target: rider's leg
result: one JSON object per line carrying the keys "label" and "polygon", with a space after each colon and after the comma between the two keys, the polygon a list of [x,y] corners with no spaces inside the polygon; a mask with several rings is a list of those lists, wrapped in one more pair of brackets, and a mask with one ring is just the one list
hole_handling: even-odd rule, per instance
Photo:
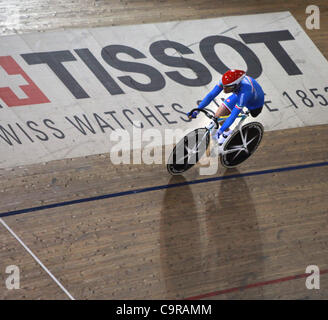
{"label": "rider's leg", "polygon": [[264,93],[262,92],[263,93],[259,94],[257,99],[254,103],[254,104],[251,109],[249,109],[250,112],[252,117],[256,117],[262,112],[264,104]]}
{"label": "rider's leg", "polygon": [[263,108],[263,105],[262,107],[250,110],[251,115],[252,117],[256,117],[262,112]]}
{"label": "rider's leg", "polygon": [[[217,110],[215,116],[219,118],[223,116],[227,116],[230,115],[231,112],[229,108],[223,103]],[[228,135],[229,136],[232,132],[233,131],[229,129],[231,128],[227,128],[225,131],[225,138],[222,134],[218,139],[218,144],[221,146],[226,139]],[[221,125],[223,124],[225,120],[223,120],[218,123]]]}
{"label": "rider's leg", "polygon": [[[217,109],[217,110],[215,114],[216,117],[219,118],[221,117],[230,115],[231,111],[228,108],[228,107],[223,104]],[[223,124],[225,120],[223,120],[218,123],[221,125]],[[229,128],[224,132],[227,132],[231,129]]]}

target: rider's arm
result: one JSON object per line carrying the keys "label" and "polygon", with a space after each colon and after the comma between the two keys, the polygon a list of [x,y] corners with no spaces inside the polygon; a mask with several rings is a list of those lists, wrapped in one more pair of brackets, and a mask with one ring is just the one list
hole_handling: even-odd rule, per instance
{"label": "rider's arm", "polygon": [[225,130],[229,128],[236,119],[240,112],[241,112],[242,108],[236,104],[232,111],[230,115],[225,121],[224,123],[219,130],[219,134],[221,135]]}
{"label": "rider's arm", "polygon": [[206,95],[206,96],[201,102],[198,107],[199,109],[203,109],[204,108],[223,90],[223,87],[220,82],[219,84],[214,87],[211,92]]}

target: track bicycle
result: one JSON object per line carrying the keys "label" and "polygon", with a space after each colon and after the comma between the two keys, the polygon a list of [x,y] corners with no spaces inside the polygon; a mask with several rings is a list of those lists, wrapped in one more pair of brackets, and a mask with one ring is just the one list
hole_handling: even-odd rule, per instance
{"label": "track bicycle", "polygon": [[205,114],[211,121],[206,127],[193,130],[180,140],[173,149],[168,159],[167,168],[168,172],[173,175],[179,175],[193,167],[201,158],[208,149],[211,139],[217,147],[221,164],[227,168],[232,168],[239,165],[250,157],[257,149],[263,137],[264,129],[261,123],[257,122],[252,122],[242,125],[251,112],[242,110],[238,117],[240,119],[233,131],[227,138],[222,145],[218,146],[217,139],[212,136],[219,127],[219,122],[225,120],[228,116],[217,118],[212,110],[206,108],[202,109],[195,108],[190,112],[199,111]]}

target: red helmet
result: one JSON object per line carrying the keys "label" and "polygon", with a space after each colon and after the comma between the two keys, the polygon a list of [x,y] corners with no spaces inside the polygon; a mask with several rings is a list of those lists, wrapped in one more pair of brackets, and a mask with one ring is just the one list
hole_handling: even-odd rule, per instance
{"label": "red helmet", "polygon": [[245,71],[233,69],[234,70],[228,70],[222,77],[222,82],[223,86],[227,86],[238,85],[242,80],[245,77],[246,73]]}

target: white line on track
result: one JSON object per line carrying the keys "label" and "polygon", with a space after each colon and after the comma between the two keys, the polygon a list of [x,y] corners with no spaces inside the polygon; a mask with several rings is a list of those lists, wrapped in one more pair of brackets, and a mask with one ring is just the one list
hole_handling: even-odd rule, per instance
{"label": "white line on track", "polygon": [[71,300],[75,300],[74,298],[65,288],[53,275],[44,265],[35,255],[24,243],[13,231],[3,220],[4,219],[0,218],[0,221],[2,224],[14,237],[25,249],[34,259],[46,272],[65,293]]}

